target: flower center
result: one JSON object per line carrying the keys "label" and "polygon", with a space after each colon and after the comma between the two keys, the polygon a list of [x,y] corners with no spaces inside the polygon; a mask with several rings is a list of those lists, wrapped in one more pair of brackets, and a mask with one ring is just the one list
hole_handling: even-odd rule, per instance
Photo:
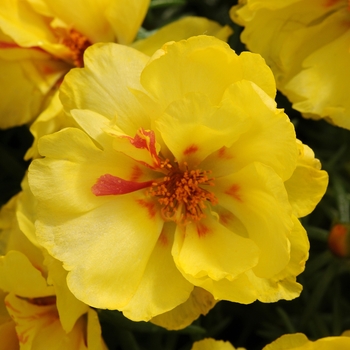
{"label": "flower center", "polygon": [[208,201],[214,205],[218,203],[216,196],[211,192],[203,188],[205,186],[214,186],[214,178],[210,177],[211,171],[207,171],[198,169],[194,170],[189,170],[186,161],[183,166],[185,170],[181,170],[178,166],[171,165],[168,160],[162,162],[161,167],[166,171],[166,175],[161,182],[153,182],[151,187],[147,192],[152,196],[157,197],[158,201],[162,206],[161,213],[164,219],[183,223],[185,224],[198,221],[205,217],[203,210],[207,207],[206,202]]}
{"label": "flower center", "polygon": [[68,36],[64,38],[62,43],[70,49],[71,53],[71,57],[75,66],[78,67],[83,67],[83,56],[84,52],[88,47],[92,45],[92,43],[83,35],[74,29],[70,29]]}

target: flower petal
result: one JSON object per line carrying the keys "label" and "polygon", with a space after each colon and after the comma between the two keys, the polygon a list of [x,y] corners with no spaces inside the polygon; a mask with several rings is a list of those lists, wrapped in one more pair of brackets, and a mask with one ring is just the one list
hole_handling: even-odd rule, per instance
{"label": "flower petal", "polygon": [[135,321],[143,320],[147,321],[153,317],[170,311],[186,301],[189,297],[194,286],[184,278],[175,265],[171,252],[173,241],[173,236],[175,228],[173,224],[165,224],[151,255],[148,262],[137,290],[130,302],[126,306],[122,308],[123,314],[127,317]]}
{"label": "flower petal", "polygon": [[69,333],[73,328],[78,319],[89,310],[88,306],[77,299],[76,299],[68,288],[66,280],[67,272],[62,268],[62,263],[57,260],[46,254],[46,258],[45,263],[48,267],[48,283],[54,286],[55,290],[56,298],[56,304],[60,319],[61,325],[65,332]]}
{"label": "flower petal", "polygon": [[81,215],[58,214],[49,210],[41,209],[41,219],[37,221],[37,233],[39,241],[49,252],[53,256],[64,263],[64,268],[69,271],[67,279],[68,287],[76,297],[91,306],[100,308],[119,309],[123,307],[131,300],[139,285],[162,228],[163,220],[155,209],[155,203],[147,200],[143,193],[134,192],[128,195],[116,196],[110,196],[112,200]]}
{"label": "flower petal", "polygon": [[138,40],[132,44],[132,47],[150,56],[154,54],[154,52],[160,48],[166,43],[170,41],[179,41],[194,36],[204,34],[210,36],[214,36],[226,42],[228,38],[232,33],[232,29],[228,26],[223,27],[216,22],[203,17],[187,16],[162,27],[157,32],[142,40]]}
{"label": "flower petal", "polygon": [[176,230],[175,241],[173,251],[174,259],[179,269],[187,275],[191,275],[195,278],[200,278],[206,276],[216,281],[225,278],[227,278],[231,280],[241,273],[257,265],[259,258],[259,250],[253,240],[241,236],[223,226],[212,216],[209,215],[197,223],[192,223],[187,225],[185,235],[182,230]]}
{"label": "flower petal", "polygon": [[201,288],[195,287],[189,297],[184,303],[165,313],[157,316],[151,319],[150,321],[155,324],[163,327],[169,330],[177,330],[182,329],[188,326],[201,315],[205,315],[215,306],[216,302],[211,294]]}
{"label": "flower petal", "polygon": [[[242,134],[247,130],[250,125],[249,117],[243,115],[239,109],[229,99],[225,99],[217,106],[213,106],[207,96],[199,93],[189,93],[183,99],[172,102],[163,115],[156,120],[156,125],[165,143],[172,153],[179,164],[187,162],[193,166],[196,166],[211,153],[222,147],[230,147],[237,139]],[[174,130],[176,130],[176,137],[174,137]]]}
{"label": "flower petal", "polygon": [[4,256],[0,257],[0,288],[5,291],[14,293],[19,296],[32,298],[43,297],[54,295],[54,291],[53,287],[47,285],[45,278],[42,276],[42,272],[35,268],[29,260],[23,253],[16,251],[10,251]]}
{"label": "flower petal", "polygon": [[246,81],[240,81],[230,86],[225,93],[225,97],[231,100],[231,103],[236,105],[236,109],[246,118],[251,119],[251,125],[247,132],[243,134],[230,148],[221,148],[202,163],[206,169],[211,169],[216,177],[222,176],[238,170],[253,162],[260,162],[273,168],[278,175],[283,179],[288,179],[291,175],[295,168],[297,159],[297,149],[295,141],[295,133],[294,128],[287,115],[281,110],[276,108],[275,102],[253,83]]}
{"label": "flower petal", "polygon": [[292,229],[293,225],[291,218],[291,209],[283,183],[280,177],[278,177],[272,169],[259,163],[253,163],[239,171],[225,177],[221,177],[216,179],[213,191],[219,200],[219,204],[234,214],[240,220],[247,230],[250,239],[254,241],[260,249],[260,254],[259,263],[253,270],[258,276],[268,278],[274,275],[283,269],[287,264],[289,260],[290,248],[287,236],[288,232]]}
{"label": "flower petal", "polygon": [[302,217],[307,215],[312,212],[324,194],[328,184],[328,175],[325,171],[321,170],[321,165],[318,159],[315,159],[313,151],[306,145],[298,142],[299,152],[299,156],[297,166],[292,175],[285,183],[285,186],[288,193],[289,200],[292,206],[294,214],[298,217]]}
{"label": "flower petal", "polygon": [[[149,6],[151,0],[130,0],[126,2],[124,1],[113,1],[109,0],[108,8],[105,11],[105,15],[114,31],[116,38],[117,42],[124,45],[130,44],[134,39],[143,21]],[[95,2],[94,0],[91,2]]]}
{"label": "flower petal", "polygon": [[[148,119],[141,105],[131,91],[131,89],[142,90],[139,81],[139,75],[149,58],[145,55],[132,48],[120,45],[111,43],[107,44],[96,44],[88,48],[85,52],[84,58],[85,68],[72,70],[67,74],[61,87],[61,91],[60,98],[67,112],[73,109],[86,109],[100,114],[110,120],[116,121],[116,125],[128,135],[134,135],[141,125],[145,128],[149,127],[145,121]],[[109,78],[113,75],[113,79]]]}
{"label": "flower petal", "polygon": [[205,36],[198,36],[177,42],[168,43],[155,53],[141,74],[141,83],[144,87],[165,109],[172,101],[182,99],[188,92],[200,92],[208,96],[213,104],[218,104],[228,86],[237,81],[244,79],[250,80],[262,88],[270,97],[275,96],[276,90],[273,75],[261,57],[251,53],[243,53],[239,56],[225,43],[213,37]]}

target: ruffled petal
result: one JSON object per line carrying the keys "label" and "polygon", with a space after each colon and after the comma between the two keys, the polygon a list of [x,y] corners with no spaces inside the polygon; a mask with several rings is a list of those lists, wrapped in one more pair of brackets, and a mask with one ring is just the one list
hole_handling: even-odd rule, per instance
{"label": "ruffled petal", "polygon": [[321,165],[318,159],[315,159],[313,151],[307,146],[301,143],[298,143],[299,155],[297,166],[292,175],[285,183],[285,186],[288,193],[289,200],[292,206],[294,214],[298,217],[302,217],[307,215],[312,212],[321,199],[327,189],[328,181],[328,175],[326,171],[321,170]]}
{"label": "ruffled petal", "polygon": [[244,79],[254,82],[266,92],[271,97],[275,96],[276,90],[273,75],[261,57],[251,53],[243,53],[239,56],[225,43],[213,37],[205,36],[198,36],[177,42],[168,43],[155,53],[141,74],[141,83],[144,87],[164,109],[173,101],[181,99],[189,92],[200,92],[208,96],[213,104],[218,104],[221,100],[224,92],[228,86],[237,81]]}
{"label": "ruffled petal", "polygon": [[113,31],[106,18],[105,13],[112,0],[102,0],[98,1],[90,0],[76,0],[72,1],[62,0],[46,0],[46,3],[54,17],[59,19],[68,25],[73,24],[73,28],[88,37],[91,42],[95,42],[114,41]]}
{"label": "ruffled petal", "polygon": [[64,268],[69,271],[67,279],[68,287],[76,297],[91,306],[100,308],[119,309],[123,307],[131,300],[139,285],[161,231],[163,221],[155,207],[153,202],[146,200],[143,193],[134,193],[121,196],[111,196],[113,200],[80,215],[59,215],[55,212],[41,210],[41,219],[37,221],[37,233],[39,241],[53,256],[64,263]]}
{"label": "ruffled petal", "polygon": [[290,246],[287,237],[288,232],[292,229],[293,223],[291,217],[291,209],[282,180],[276,175],[272,169],[259,163],[254,163],[233,174],[225,177],[217,178],[213,190],[219,200],[219,204],[234,214],[240,220],[247,230],[249,237],[256,243],[260,250],[260,254],[259,263],[253,270],[258,276],[267,278],[272,276],[282,270],[287,264],[289,260]]}
{"label": "ruffled petal", "polygon": [[[110,25],[113,29],[116,37],[116,41],[121,44],[126,45],[131,43],[134,39],[137,33],[137,32],[143,21],[149,6],[150,0],[130,0],[126,2],[124,1],[114,1],[108,0],[109,4],[105,11],[106,18],[108,19]],[[96,1],[92,0],[91,2],[93,3]]]}
{"label": "ruffled petal", "polygon": [[[127,134],[134,135],[140,126],[148,129],[147,121],[148,117],[140,104],[130,89],[142,90],[139,81],[139,75],[149,58],[145,55],[132,48],[120,45],[109,43],[111,44],[96,44],[87,49],[84,57],[85,67],[81,69],[71,70],[66,76],[61,88],[61,92],[60,97],[66,111],[68,112],[73,109],[85,109],[98,113],[108,119],[115,122],[117,126]],[[80,118],[76,121],[79,123]],[[113,79],[109,78],[113,75]],[[86,118],[90,118],[87,114]]]}
{"label": "ruffled petal", "polygon": [[224,147],[215,152],[203,162],[203,166],[207,169],[211,169],[216,177],[222,176],[238,170],[254,162],[259,162],[269,166],[283,179],[288,179],[295,169],[297,158],[297,147],[295,141],[295,133],[294,128],[287,115],[281,110],[276,108],[276,103],[255,85],[247,81],[240,81],[230,86],[225,93],[225,97],[231,101],[238,113],[251,120],[251,125],[247,132],[241,135],[239,139],[235,141],[230,148]]}
{"label": "ruffled petal", "polygon": [[165,224],[151,255],[148,262],[137,290],[130,302],[126,306],[122,308],[123,314],[127,317],[135,321],[143,320],[148,321],[153,317],[171,310],[186,302],[190,296],[194,286],[184,278],[175,265],[171,252],[173,241],[173,237],[175,228],[173,224]]}
{"label": "ruffled petal", "polygon": [[239,233],[233,232],[222,225],[213,216],[209,215],[197,223],[187,224],[184,235],[183,230],[177,230],[175,237],[175,241],[173,251],[174,259],[178,267],[184,274],[199,278],[206,276],[216,281],[225,278],[231,280],[241,273],[256,266],[259,260],[259,250],[253,240],[242,237]]}
{"label": "ruffled petal", "polygon": [[173,309],[163,314],[157,316],[151,319],[150,321],[155,324],[163,327],[169,330],[177,330],[182,329],[188,326],[201,315],[206,315],[210,309],[214,307],[216,303],[212,295],[202,288],[194,287],[194,288],[188,299],[182,304],[179,305]]}
{"label": "ruffled petal", "polygon": [[[224,342],[225,341],[220,341],[208,338],[207,338],[200,341],[195,342],[191,350],[235,350],[235,346],[234,348],[228,341]],[[244,350],[243,348],[239,348],[239,349]]]}
{"label": "ruffled petal", "polygon": [[[248,116],[243,114],[230,99],[225,99],[217,106],[213,106],[207,96],[199,93],[189,93],[183,99],[172,102],[163,115],[156,120],[156,126],[161,135],[163,140],[179,164],[186,162],[194,167],[198,166],[208,155],[223,147],[229,147],[250,127],[250,120]],[[174,130],[176,130],[176,137],[174,137]]]}
{"label": "ruffled petal", "polygon": [[19,296],[32,298],[43,297],[54,295],[54,291],[53,287],[47,285],[45,278],[43,276],[41,271],[35,268],[26,256],[20,252],[16,251],[10,251],[4,256],[0,257],[0,288],[5,291],[14,293]]}
{"label": "ruffled petal", "polygon": [[89,310],[88,306],[77,299],[76,299],[68,288],[66,280],[67,272],[62,268],[62,263],[47,254],[45,262],[48,268],[48,283],[54,286],[56,297],[56,304],[60,319],[61,325],[65,332],[69,333],[73,328],[78,319]]}
{"label": "ruffled petal", "polygon": [[213,36],[226,42],[228,38],[232,33],[232,29],[228,26],[222,26],[216,22],[203,17],[197,17],[187,16],[189,17],[182,18],[167,25],[161,28],[155,33],[145,39],[136,41],[132,45],[134,48],[150,56],[154,54],[154,52],[163,46],[166,42],[173,41],[178,41],[189,38],[193,36],[204,34],[209,36]]}

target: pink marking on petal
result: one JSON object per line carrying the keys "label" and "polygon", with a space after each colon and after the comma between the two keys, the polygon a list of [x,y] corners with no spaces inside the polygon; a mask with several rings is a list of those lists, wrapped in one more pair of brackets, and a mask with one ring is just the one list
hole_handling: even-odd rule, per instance
{"label": "pink marking on petal", "polygon": [[169,242],[168,243],[168,239],[166,235],[166,233],[165,235],[163,231],[162,231],[158,239],[158,243],[162,246],[165,247],[167,246]]}
{"label": "pink marking on petal", "polygon": [[7,309],[11,310],[16,313],[20,313],[20,311],[16,309],[11,305],[9,301],[5,300],[7,301],[4,302]]}
{"label": "pink marking on petal", "polygon": [[136,181],[140,178],[143,173],[142,169],[137,165],[134,165],[132,169],[132,173],[130,179],[132,181]]}
{"label": "pink marking on petal", "polygon": [[110,174],[105,174],[98,178],[97,182],[93,185],[91,189],[94,195],[98,196],[126,194],[132,192],[151,186],[153,181],[141,182],[140,183],[132,181],[128,181],[112,175]]}
{"label": "pink marking on petal", "polygon": [[341,0],[326,0],[324,4],[325,7],[331,7],[339,2]]}
{"label": "pink marking on petal", "polygon": [[234,220],[235,216],[230,212],[224,212],[226,213],[221,213],[219,216],[219,220],[222,224],[227,225],[229,222]]}
{"label": "pink marking on petal", "polygon": [[24,344],[26,344],[29,338],[29,335],[24,334],[27,332],[25,331],[21,333],[17,335],[17,336],[19,343]]}
{"label": "pink marking on petal", "polygon": [[197,226],[197,233],[199,238],[206,236],[211,230],[208,227],[201,223],[199,223],[195,226]]}
{"label": "pink marking on petal", "polygon": [[149,216],[151,219],[155,217],[156,213],[155,204],[153,201],[139,200],[137,200],[137,203],[141,206],[147,209]]}
{"label": "pink marking on petal", "polygon": [[222,159],[231,159],[233,158],[232,155],[231,155],[227,153],[227,148],[225,147],[223,147],[218,150],[218,157]]}
{"label": "pink marking on petal", "polygon": [[161,163],[161,161],[157,153],[156,147],[156,143],[155,134],[153,130],[145,130],[141,127],[137,132],[134,138],[128,137],[129,140],[131,144],[140,149],[147,149],[149,152],[152,158],[155,165],[155,166],[159,167]]}
{"label": "pink marking on petal", "polygon": [[192,154],[198,151],[199,147],[193,144],[192,145],[186,148],[183,152],[184,155]]}
{"label": "pink marking on petal", "polygon": [[238,193],[238,192],[240,189],[240,187],[236,184],[235,184],[231,186],[225,193],[229,195],[240,202],[244,202],[243,201],[241,197]]}

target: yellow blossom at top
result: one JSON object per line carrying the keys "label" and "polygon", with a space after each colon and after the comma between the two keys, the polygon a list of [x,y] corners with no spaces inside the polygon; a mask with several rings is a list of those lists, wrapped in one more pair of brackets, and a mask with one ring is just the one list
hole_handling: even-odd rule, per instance
{"label": "yellow blossom at top", "polygon": [[240,0],[238,4],[231,9],[231,18],[245,27],[240,38],[251,51],[259,53],[264,57],[274,73],[277,82],[277,86],[289,99],[293,103],[293,107],[302,113],[305,117],[317,119],[324,118],[339,126],[350,129],[350,101],[348,97],[348,83],[350,79],[350,13],[348,0],[283,0]]}
{"label": "yellow blossom at top", "polygon": [[258,300],[269,302],[298,297],[302,286],[296,282],[296,276],[302,272],[308,255],[309,244],[305,231],[297,218],[311,212],[325,192],[328,177],[308,147],[297,141],[292,123],[283,111],[277,108],[274,100],[276,89],[271,71],[259,55],[246,52],[239,56],[225,43],[213,37],[200,36],[166,44],[150,58],[132,48],[115,44],[97,44],[86,50],[84,68],[72,70],[66,77],[61,89],[61,102],[80,128],[67,128],[39,140],[39,152],[45,158],[33,160],[29,170],[29,185],[38,202],[36,233],[38,240],[68,271],[67,284],[77,298],[94,307],[120,310],[132,320],[147,320],[169,311],[186,302],[196,287],[211,293],[215,299],[246,303]]}
{"label": "yellow blossom at top", "polygon": [[315,341],[310,341],[305,335],[301,333],[291,334],[284,335],[279,338],[270,344],[264,347],[263,350],[346,350],[350,349],[350,337],[344,332],[342,336],[335,336],[322,338]]}
{"label": "yellow blossom at top", "polygon": [[0,105],[0,128],[5,128],[30,122],[45,107],[47,95],[60,84],[63,77],[71,68],[83,65],[83,54],[86,48],[96,42],[118,42],[122,44],[130,44],[134,39],[148,8],[149,0],[133,0],[129,1],[113,0],[2,0],[0,8],[0,83],[2,94]]}

